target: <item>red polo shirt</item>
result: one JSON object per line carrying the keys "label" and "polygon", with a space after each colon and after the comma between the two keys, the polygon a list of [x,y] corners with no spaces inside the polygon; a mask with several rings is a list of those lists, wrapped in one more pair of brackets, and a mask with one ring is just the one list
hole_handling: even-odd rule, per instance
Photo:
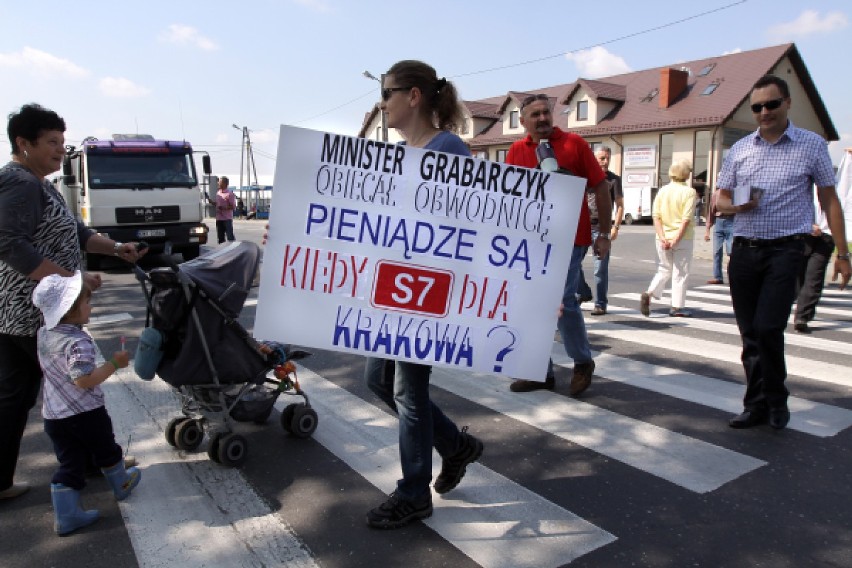
{"label": "red polo shirt", "polygon": [[[597,161],[588,143],[581,136],[563,131],[555,126],[549,140],[554,150],[558,164],[561,168],[569,170],[573,175],[587,179],[586,189],[592,188],[605,179],[606,175]],[[537,145],[528,134],[524,139],[514,142],[507,153],[506,163],[535,169],[539,165],[536,153]],[[586,198],[582,202],[574,246],[592,246],[590,216]]]}

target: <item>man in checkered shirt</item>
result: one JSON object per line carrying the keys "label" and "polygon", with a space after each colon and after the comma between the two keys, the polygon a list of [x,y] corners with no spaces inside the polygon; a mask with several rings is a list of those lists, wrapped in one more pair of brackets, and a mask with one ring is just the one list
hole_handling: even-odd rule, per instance
{"label": "man in checkered shirt", "polygon": [[834,278],[841,274],[841,290],[851,278],[842,209],[834,185],[834,175],[825,140],[815,133],[795,127],[787,118],[791,103],[788,84],[779,77],[766,75],[756,83],[750,95],[751,108],[759,129],[734,144],[724,162],[716,184],[720,191],[716,206],[722,214],[734,214],[734,242],[728,269],[732,302],[743,345],[742,358],[747,381],[743,413],[731,419],[729,425],[734,428],[747,428],[768,422],[774,429],[784,429],[790,416],[787,406],[786,371],[783,336],[795,296],[796,276],[803,258],[804,236],[810,232],[814,214],[813,185],[817,186],[818,197],[832,231],[841,245],[834,264]]}

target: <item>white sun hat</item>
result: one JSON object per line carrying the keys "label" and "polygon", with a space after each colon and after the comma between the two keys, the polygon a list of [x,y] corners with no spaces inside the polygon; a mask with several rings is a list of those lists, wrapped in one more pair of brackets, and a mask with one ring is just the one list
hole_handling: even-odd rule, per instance
{"label": "white sun hat", "polygon": [[81,273],[78,269],[72,276],[66,277],[56,274],[49,275],[42,279],[35,288],[33,294],[33,304],[43,312],[46,329],[53,329],[68,312],[80,294],[83,282]]}

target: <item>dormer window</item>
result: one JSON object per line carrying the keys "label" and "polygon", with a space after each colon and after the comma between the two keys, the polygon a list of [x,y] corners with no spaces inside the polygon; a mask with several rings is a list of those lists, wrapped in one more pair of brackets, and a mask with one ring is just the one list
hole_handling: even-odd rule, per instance
{"label": "dormer window", "polygon": [[509,119],[509,126],[514,129],[519,127],[519,110],[514,110],[510,112]]}
{"label": "dormer window", "polygon": [[577,101],[577,112],[576,121],[584,121],[588,120],[588,101],[584,100],[585,101]]}
{"label": "dormer window", "polygon": [[648,93],[645,97],[640,100],[640,102],[649,102],[655,98],[659,92],[659,88],[654,88],[653,90]]}
{"label": "dormer window", "polygon": [[698,77],[702,77],[707,75],[715,68],[716,64],[717,63],[711,63],[700,69],[702,70],[698,73]]}

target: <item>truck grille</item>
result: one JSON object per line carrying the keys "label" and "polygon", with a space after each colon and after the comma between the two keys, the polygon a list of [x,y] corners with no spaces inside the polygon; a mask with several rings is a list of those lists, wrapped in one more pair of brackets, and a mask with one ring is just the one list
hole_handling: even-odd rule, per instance
{"label": "truck grille", "polygon": [[153,206],[151,207],[125,207],[116,209],[116,222],[120,224],[135,224],[157,222],[165,222],[176,221],[180,219],[180,206]]}

